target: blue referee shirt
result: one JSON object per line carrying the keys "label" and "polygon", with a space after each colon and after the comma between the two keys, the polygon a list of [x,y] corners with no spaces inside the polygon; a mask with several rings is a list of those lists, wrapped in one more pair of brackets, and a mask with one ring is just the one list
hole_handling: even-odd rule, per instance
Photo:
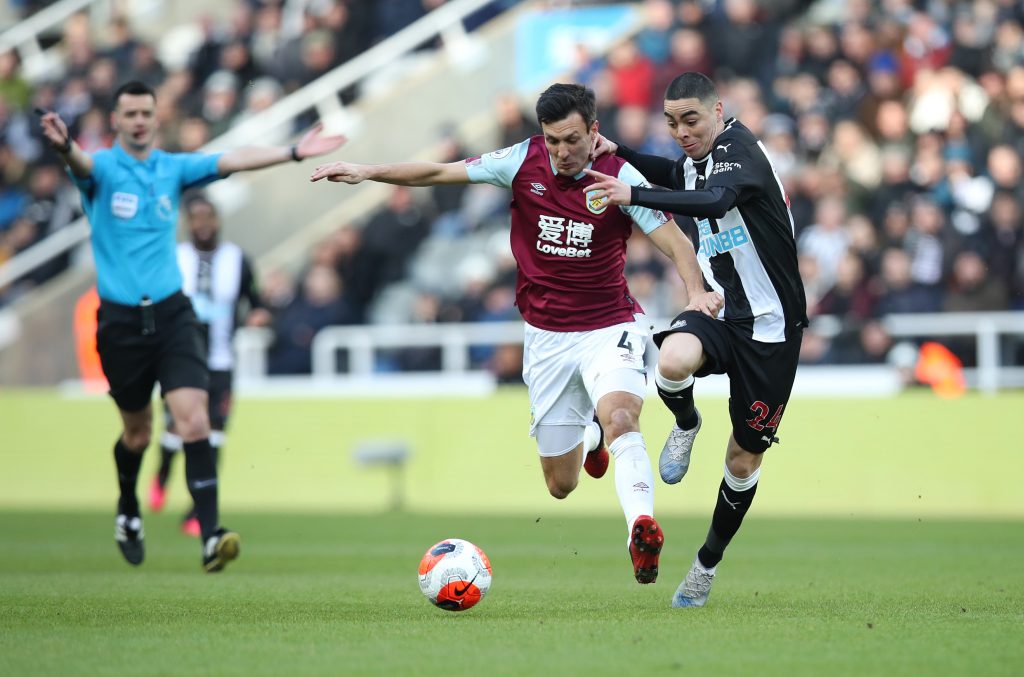
{"label": "blue referee shirt", "polygon": [[138,161],[116,143],[112,148],[94,153],[92,176],[82,179],[72,176],[81,193],[85,212],[91,225],[91,238],[96,267],[98,292],[101,299],[127,305],[137,305],[145,295],[155,302],[165,299],[182,288],[182,280],[176,256],[176,233],[180,196],[183,191],[218,180],[217,164],[220,154],[168,153],[154,148],[145,162]]}

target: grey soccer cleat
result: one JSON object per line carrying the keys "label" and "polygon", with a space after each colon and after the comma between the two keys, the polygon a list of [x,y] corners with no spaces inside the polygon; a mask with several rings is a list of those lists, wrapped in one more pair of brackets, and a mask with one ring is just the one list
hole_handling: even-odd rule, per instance
{"label": "grey soccer cleat", "polygon": [[116,519],[115,526],[115,539],[123,556],[128,563],[134,566],[141,564],[144,559],[144,534],[141,517],[135,516],[130,516],[123,514],[119,514]]}
{"label": "grey soccer cleat", "polygon": [[704,606],[708,598],[715,575],[715,572],[705,569],[696,558],[694,563],[682,582],[677,589],[673,597],[671,606],[675,608],[688,607],[700,607]]}
{"label": "grey soccer cleat", "polygon": [[692,450],[695,438],[701,427],[702,420],[697,410],[697,425],[691,430],[681,430],[677,424],[674,425],[662,450],[659,461],[659,470],[662,480],[668,484],[678,483],[685,475],[688,470]]}

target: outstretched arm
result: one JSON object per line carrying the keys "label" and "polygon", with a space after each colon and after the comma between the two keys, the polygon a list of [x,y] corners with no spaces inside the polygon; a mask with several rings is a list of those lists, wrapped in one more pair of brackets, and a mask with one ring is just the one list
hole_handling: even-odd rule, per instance
{"label": "outstretched arm", "polygon": [[637,168],[650,183],[666,187],[673,187],[672,179],[675,171],[675,162],[659,156],[643,154],[615,142],[600,134],[597,135],[592,155],[594,159],[605,153],[618,156]]}
{"label": "outstretched arm", "polygon": [[343,162],[337,162],[317,167],[310,178],[311,183],[325,179],[334,182],[357,184],[366,180],[406,186],[429,186],[441,184],[463,184],[471,182],[464,161],[450,163],[412,162],[372,165],[367,165]]}
{"label": "outstretched arm", "polygon": [[75,142],[70,138],[67,126],[56,112],[35,109],[41,115],[40,122],[44,136],[77,178],[83,179],[91,176],[94,162],[91,156],[81,150]]}
{"label": "outstretched arm", "polygon": [[724,299],[717,292],[705,290],[703,277],[692,245],[674,221],[670,220],[650,233],[649,237],[658,249],[671,259],[686,288],[688,303],[685,310],[697,310],[712,317],[716,317],[724,304]]}
{"label": "outstretched arm", "polygon": [[614,205],[636,205],[697,218],[722,218],[736,203],[739,191],[733,186],[713,186],[707,189],[678,191],[632,186],[614,177],[589,169],[584,169],[586,173],[597,180],[588,189],[599,191],[591,197],[598,199],[606,197]]}
{"label": "outstretched arm", "polygon": [[322,126],[318,123],[293,146],[261,147],[244,147],[226,152],[218,158],[217,167],[219,175],[226,176],[235,172],[253,170],[293,161],[299,161],[307,158],[321,156],[331,152],[342,146],[348,140],[342,135],[322,135]]}

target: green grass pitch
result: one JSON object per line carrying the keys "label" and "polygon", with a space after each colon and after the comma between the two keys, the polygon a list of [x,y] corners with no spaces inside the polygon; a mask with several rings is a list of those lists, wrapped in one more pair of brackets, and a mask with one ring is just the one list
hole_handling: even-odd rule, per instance
{"label": "green grass pitch", "polygon": [[[658,486],[655,496],[667,539],[659,582],[645,587],[633,582],[612,480],[583,479],[577,493],[561,503],[547,496],[526,430],[525,394],[515,389],[483,400],[240,401],[224,459],[224,521],[243,534],[242,558],[221,575],[200,573],[198,544],[178,534],[176,517],[185,506],[179,472],[167,512],[146,516],[147,562],[136,570],[122,562],[112,539],[114,483],[110,451],[118,423],[113,407],[103,399],[68,400],[49,392],[0,392],[0,675],[134,674],[504,674],[765,674],[769,675],[1020,674],[1024,671],[1024,499],[1018,485],[1024,463],[1014,425],[1024,402],[1020,394],[941,401],[922,393],[886,400],[795,400],[766,462],[757,501],[722,565],[706,609],[668,609],[669,598],[704,536],[720,472],[726,432],[724,400],[699,401],[705,420],[691,473],[679,487]],[[470,539],[485,548],[494,566],[494,585],[479,607],[457,614],[433,608],[419,593],[414,574],[427,546],[450,535]],[[391,486],[385,471],[355,466],[350,452],[362,439],[406,439],[414,453],[402,481],[407,508],[403,513],[385,513]],[[641,421],[655,459],[667,418],[654,401]],[[151,453],[143,474],[148,480],[156,454]]]}

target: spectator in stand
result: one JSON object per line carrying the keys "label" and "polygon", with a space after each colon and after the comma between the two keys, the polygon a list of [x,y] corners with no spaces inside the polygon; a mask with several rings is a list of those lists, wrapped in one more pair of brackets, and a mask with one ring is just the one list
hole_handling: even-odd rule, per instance
{"label": "spectator in stand", "polygon": [[614,83],[616,96],[615,103],[617,107],[636,106],[651,110],[656,101],[652,87],[654,80],[654,64],[639,49],[633,40],[627,39],[612,47],[608,55],[608,70]]}
{"label": "spectator in stand", "polygon": [[874,295],[869,286],[864,264],[860,257],[852,251],[847,251],[839,261],[834,285],[822,296],[813,312],[814,315],[832,315],[850,320],[866,320],[874,315]]}
{"label": "spectator in stand", "polygon": [[815,223],[804,230],[798,241],[798,249],[801,255],[809,255],[815,259],[822,279],[827,286],[831,286],[835,279],[837,267],[849,244],[849,239],[845,229],[846,209],[841,198],[837,196],[828,196],[817,203]]}
{"label": "spectator in stand", "polygon": [[213,73],[204,84],[201,115],[205,122],[209,125],[211,137],[216,137],[228,131],[235,113],[237,104],[238,80],[234,74],[225,70],[220,70]]}
{"label": "spectator in stand", "polygon": [[881,290],[876,309],[880,316],[897,313],[937,312],[941,305],[941,295],[938,289],[914,282],[911,276],[911,259],[904,250],[890,248],[883,252],[881,264]]}
{"label": "spectator in stand", "polygon": [[389,284],[406,277],[408,265],[420,245],[430,232],[431,224],[422,208],[414,201],[411,188],[395,185],[385,208],[371,217],[363,232],[362,256],[372,277],[367,289],[361,290],[368,296],[357,300],[357,307],[365,309],[371,300]]}
{"label": "spectator in stand", "polygon": [[504,148],[519,142],[523,139],[540,133],[540,128],[533,120],[526,115],[517,95],[510,92],[506,92],[497,96],[495,102],[495,113],[498,126],[499,144]]}
{"label": "spectator in stand", "polygon": [[74,138],[83,151],[91,153],[110,146],[113,142],[114,137],[109,127],[105,111],[99,108],[93,107],[80,117],[78,125],[78,131]]}
{"label": "spectator in stand", "polygon": [[282,269],[274,269],[265,274],[259,286],[262,303],[275,319],[281,316],[285,309],[289,307],[296,298],[295,278],[288,272]]}
{"label": "spectator in stand", "polygon": [[700,72],[710,77],[714,71],[714,63],[708,50],[705,36],[698,31],[691,28],[680,28],[672,32],[669,45],[670,49],[668,60],[656,66],[652,87],[653,92],[664,92],[673,79],[681,72]]}
{"label": "spectator in stand", "polygon": [[[465,234],[477,224],[470,223],[464,216],[462,210],[463,200],[468,188],[465,184],[440,184],[429,188],[430,199],[435,207],[433,233],[455,237]],[[438,160],[443,163],[452,162],[469,156],[470,154],[460,141],[454,128],[449,125],[442,130]]]}
{"label": "spectator in stand", "polygon": [[864,210],[873,221],[880,224],[884,219],[887,211],[892,205],[903,203],[915,192],[915,188],[909,177],[910,167],[910,157],[908,152],[898,147],[887,147],[881,154],[881,174],[879,186],[867,196]]}
{"label": "spectator in stand", "polygon": [[913,202],[910,214],[911,229],[905,242],[905,247],[911,258],[911,277],[914,282],[938,290],[944,277],[947,257],[948,228],[945,215],[934,201],[926,198],[918,198]]}
{"label": "spectator in stand", "polygon": [[1024,242],[1024,216],[1020,205],[1012,194],[1006,191],[999,191],[994,196],[987,218],[982,227],[987,260],[991,277],[997,280],[1007,281],[1012,307],[1019,308],[1024,300]]}
{"label": "spectator in stand", "polygon": [[268,371],[272,374],[309,374],[311,370],[311,346],[313,338],[320,329],[329,326],[357,323],[357,317],[345,297],[341,282],[336,272],[327,266],[317,265],[309,269],[303,281],[302,293],[276,315],[273,326],[275,338],[268,355]]}
{"label": "spectator in stand", "polygon": [[336,230],[331,237],[333,241],[334,251],[334,267],[340,278],[358,322],[365,322],[366,305],[371,295],[373,272],[368,261],[361,256],[363,231],[351,225],[344,225]]}
{"label": "spectator in stand", "polygon": [[953,312],[1003,311],[1008,309],[1008,297],[1005,285],[991,277],[985,262],[977,252],[970,250],[964,250],[957,254],[953,264],[952,285],[943,304],[943,310]]}
{"label": "spectator in stand", "polygon": [[[283,90],[276,80],[268,76],[262,76],[251,82],[244,90],[244,108],[232,119],[231,128],[243,123],[274,105],[283,96]],[[271,144],[284,143],[290,135],[290,125],[282,124],[263,136],[265,142]]]}
{"label": "spectator in stand", "polygon": [[[442,349],[438,346],[412,346],[390,351],[389,361],[395,370],[405,372],[439,371],[442,366]],[[437,324],[440,319],[441,300],[437,294],[424,290],[420,290],[413,299],[411,312],[410,323],[418,325]]]}
{"label": "spectator in stand", "polygon": [[636,43],[641,52],[656,66],[663,64],[669,59],[670,45],[670,38],[674,23],[674,9],[672,3],[668,0],[643,0],[643,8],[645,26],[635,38]]}
{"label": "spectator in stand", "polygon": [[154,44],[146,42],[138,43],[132,52],[130,64],[124,72],[130,77],[148,84],[153,87],[157,87],[167,79],[167,73],[157,56]]}
{"label": "spectator in stand", "polygon": [[370,3],[341,0],[329,0],[320,3],[318,22],[320,26],[328,31],[334,38],[335,64],[341,64],[347,62],[365,50],[372,44],[371,17],[368,7]]}
{"label": "spectator in stand", "polygon": [[769,84],[768,70],[773,62],[774,43],[771,26],[758,21],[758,7],[754,0],[725,0],[723,4],[724,13],[713,17],[707,35],[715,64],[725,72],[736,76],[755,77],[760,83]]}
{"label": "spectator in stand", "polygon": [[1022,163],[1020,155],[1010,145],[997,145],[990,150],[987,157],[987,172],[994,185],[995,189],[1012,193],[1019,205],[1024,206],[1024,181],[1022,181]]}
{"label": "spectator in stand", "polygon": [[31,97],[32,90],[30,85],[20,74],[21,59],[15,49],[9,49],[0,53],[0,101],[13,109],[24,109],[28,104]]}

